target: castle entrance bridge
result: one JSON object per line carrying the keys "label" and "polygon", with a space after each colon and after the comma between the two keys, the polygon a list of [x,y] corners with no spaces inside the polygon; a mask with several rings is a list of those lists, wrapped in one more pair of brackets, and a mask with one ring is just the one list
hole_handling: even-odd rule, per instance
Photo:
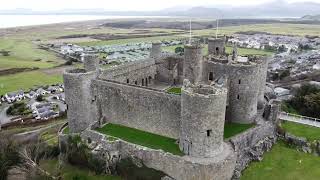
{"label": "castle entrance bridge", "polygon": [[284,112],[280,112],[279,115],[279,117],[281,120],[294,122],[296,123],[308,125],[316,127],[319,127],[320,129],[320,119],[309,117],[298,115],[288,113]]}

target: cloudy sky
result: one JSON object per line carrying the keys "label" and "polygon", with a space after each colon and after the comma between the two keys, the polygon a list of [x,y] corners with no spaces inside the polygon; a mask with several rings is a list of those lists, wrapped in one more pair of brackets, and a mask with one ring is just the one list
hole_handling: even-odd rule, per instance
{"label": "cloudy sky", "polygon": [[[0,10],[13,9],[20,8],[24,8],[36,10],[41,10],[45,11],[50,10],[73,9],[101,9],[121,11],[134,10],[140,11],[157,10],[179,6],[204,6],[208,5],[213,6],[218,4],[221,5],[231,5],[238,6],[255,5],[263,3],[275,1],[276,0],[213,0],[2,0]],[[320,2],[320,0],[283,0],[281,1],[294,2],[300,2],[307,1]]]}

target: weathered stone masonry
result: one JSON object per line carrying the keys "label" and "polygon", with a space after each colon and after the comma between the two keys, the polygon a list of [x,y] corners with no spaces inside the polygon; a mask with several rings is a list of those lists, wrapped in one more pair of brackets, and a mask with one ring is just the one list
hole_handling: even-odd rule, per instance
{"label": "weathered stone masonry", "polygon": [[[92,139],[94,143],[98,143],[107,151],[112,151],[124,157],[136,156],[147,166],[164,172],[175,179],[191,180],[200,179],[223,179],[239,178],[241,172],[251,161],[261,157],[264,151],[269,149],[275,141],[275,129],[273,123],[277,121],[278,103],[271,103],[266,107],[265,117],[269,122],[264,121],[257,111],[258,107],[263,108],[264,102],[263,98],[267,63],[264,58],[254,57],[236,57],[236,48],[231,59],[225,54],[224,39],[209,39],[209,56],[202,56],[202,47],[198,44],[189,44],[185,46],[185,56],[169,56],[161,53],[161,44],[153,42],[150,58],[143,61],[134,62],[104,70],[98,69],[98,60],[92,55],[85,56],[84,64],[85,69],[70,70],[64,73],[66,100],[68,107],[68,120],[71,133],[80,133],[84,139]],[[104,135],[92,130],[90,125],[100,126],[106,123],[114,123],[177,139],[180,149],[186,154],[182,157],[136,145],[120,140],[109,142]],[[223,139],[225,120],[240,123],[250,123],[257,122],[257,126],[252,129],[232,138],[227,143]],[[169,85],[182,86],[182,95],[167,94],[163,89],[150,88],[157,83]]]}

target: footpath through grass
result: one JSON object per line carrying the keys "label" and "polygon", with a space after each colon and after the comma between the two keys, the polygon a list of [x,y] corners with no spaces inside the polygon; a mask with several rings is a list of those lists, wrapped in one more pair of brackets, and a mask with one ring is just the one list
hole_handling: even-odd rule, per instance
{"label": "footpath through grass", "polygon": [[320,157],[314,156],[314,155],[296,151],[295,149],[289,148],[284,142],[280,141],[272,148],[270,152],[265,153],[263,160],[260,162],[255,162],[251,163],[247,169],[243,173],[241,180],[318,180],[320,176],[320,170],[319,166],[320,162]]}
{"label": "footpath through grass", "polygon": [[250,128],[254,126],[253,124],[246,124],[230,123],[226,123],[224,129],[224,138],[226,139],[238,134],[245,131]]}
{"label": "footpath through grass", "polygon": [[101,133],[119,138],[129,142],[147,147],[151,148],[152,149],[161,149],[167,152],[169,152],[176,155],[183,155],[178,146],[175,139],[170,138],[155,134],[124,126],[120,125],[112,124],[108,124],[103,127],[96,130]]}
{"label": "footpath through grass", "polygon": [[21,89],[23,90],[27,90],[36,86],[41,85],[49,85],[53,84],[62,83],[62,75],[48,75],[42,72],[38,71],[30,71],[32,72],[27,72],[10,75],[4,76],[0,76],[0,95],[2,95],[8,92],[16,91]]}
{"label": "footpath through grass", "polygon": [[285,131],[290,133],[296,136],[303,137],[307,138],[308,141],[320,140],[320,128],[315,127],[301,124],[296,123],[292,122],[284,121],[281,123],[281,127],[283,127]]}

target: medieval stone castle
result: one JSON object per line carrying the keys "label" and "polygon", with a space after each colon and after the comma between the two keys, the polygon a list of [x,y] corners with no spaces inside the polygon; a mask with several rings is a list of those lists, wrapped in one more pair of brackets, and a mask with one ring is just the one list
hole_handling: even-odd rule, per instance
{"label": "medieval stone castle", "polygon": [[[122,142],[111,147],[109,142],[107,149],[120,152],[122,155],[129,154],[137,156],[148,166],[162,171],[176,179],[230,179],[240,173],[253,158],[250,154],[258,146],[266,147],[274,142],[276,137],[273,123],[277,118],[278,103],[266,101],[264,97],[268,63],[266,57],[250,56],[244,57],[238,56],[236,47],[229,56],[225,51],[225,38],[208,39],[208,55],[203,56],[203,46],[197,42],[190,42],[184,46],[184,56],[161,52],[161,43],[157,42],[153,43],[149,59],[129,63],[104,70],[99,68],[99,60],[93,55],[87,55],[84,60],[84,69],[73,69],[64,73],[65,92],[68,109],[68,125],[72,133],[83,133],[85,137],[89,137],[103,144],[103,137],[98,138],[91,129],[93,124],[100,126],[107,123],[118,124],[177,139],[181,150],[186,156],[178,157],[169,153],[138,147]],[[223,139],[225,122],[231,122],[245,124],[256,123],[255,127],[248,131],[227,141]],[[182,87],[181,95],[166,92],[169,87]]]}

